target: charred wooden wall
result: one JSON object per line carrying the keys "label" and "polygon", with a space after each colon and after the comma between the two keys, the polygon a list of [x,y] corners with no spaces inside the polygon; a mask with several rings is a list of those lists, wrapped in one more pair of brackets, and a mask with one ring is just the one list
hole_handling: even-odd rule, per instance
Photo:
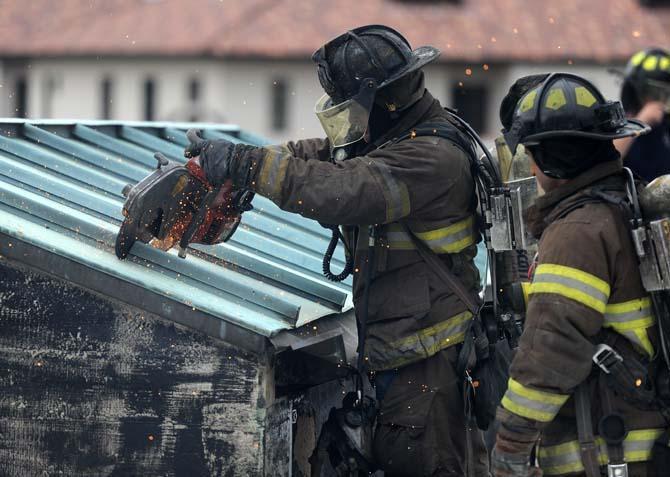
{"label": "charred wooden wall", "polygon": [[[284,474],[277,461],[288,458],[284,444],[267,442],[272,430],[264,428],[270,415],[269,368],[256,357],[216,340],[106,299],[101,296],[0,258],[0,475],[19,476],[57,475],[108,476],[145,475],[213,475],[228,476],[265,474],[267,465]],[[282,410],[273,417],[278,434],[286,433]]]}

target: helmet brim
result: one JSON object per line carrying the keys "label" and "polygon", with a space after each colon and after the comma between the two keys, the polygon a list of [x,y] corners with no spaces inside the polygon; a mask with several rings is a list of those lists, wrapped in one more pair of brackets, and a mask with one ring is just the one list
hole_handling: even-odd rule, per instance
{"label": "helmet brim", "polygon": [[586,131],[564,130],[548,131],[527,136],[518,142],[525,145],[537,145],[541,140],[560,137],[579,137],[600,140],[610,140],[628,137],[635,137],[649,133],[651,131],[651,127],[640,121],[632,119],[628,119],[625,126],[610,132],[592,132]]}
{"label": "helmet brim", "polygon": [[431,46],[421,46],[412,51],[412,58],[404,68],[388,79],[379,85],[378,89],[388,86],[397,80],[415,71],[419,70],[439,57],[441,53],[439,49]]}

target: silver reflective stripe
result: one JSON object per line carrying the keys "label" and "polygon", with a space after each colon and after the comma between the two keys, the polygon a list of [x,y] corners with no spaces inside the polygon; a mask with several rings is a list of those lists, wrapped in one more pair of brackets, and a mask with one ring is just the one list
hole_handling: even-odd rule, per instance
{"label": "silver reflective stripe", "polygon": [[410,202],[408,189],[405,184],[395,179],[392,175],[390,170],[387,165],[380,161],[376,161],[372,163],[380,173],[384,186],[382,189],[386,202],[386,222],[392,222],[404,217],[410,213]]}
{"label": "silver reflective stripe", "polygon": [[548,273],[543,273],[539,274],[536,274],[533,279],[533,285],[541,283],[547,283],[563,285],[580,291],[588,295],[601,302],[606,303],[609,297],[609,296],[596,288],[589,285],[579,280],[565,276]]}
{"label": "silver reflective stripe", "polygon": [[[415,233],[417,237],[436,253],[457,253],[476,242],[477,238],[474,226],[474,217],[469,217],[465,219],[445,226],[430,230]],[[387,242],[388,248],[399,250],[410,250],[414,249],[414,244],[411,238],[401,227],[399,224],[389,224],[386,229],[384,236]]]}
{"label": "silver reflective stripe", "polygon": [[[570,473],[583,472],[584,469],[577,440],[553,446],[540,447],[539,452],[540,465],[545,475],[557,475]],[[652,449],[655,441],[664,429],[643,429],[630,431],[623,443],[624,457],[626,462],[641,462],[651,459]],[[609,458],[606,444],[602,438],[598,437],[596,443],[598,450],[598,457],[600,465],[605,465],[609,462]]]}
{"label": "silver reflective stripe", "polygon": [[573,444],[569,449],[557,455],[551,455],[549,456],[545,454],[548,448],[540,447],[540,465],[545,475],[552,475],[571,472],[576,472],[583,471],[584,469],[581,459],[581,455],[578,442],[574,441],[569,444]]}
{"label": "silver reflective stripe", "polygon": [[423,240],[432,250],[438,253],[455,253],[476,242],[474,226],[474,218],[470,217],[466,219],[455,223],[443,228],[431,231],[423,232],[417,232],[417,236]]}
{"label": "silver reflective stripe", "polygon": [[611,313],[606,311],[605,315],[605,321],[609,323],[623,323],[632,321],[651,317],[651,307],[647,307],[639,310],[622,313]]}
{"label": "silver reflective stripe", "polygon": [[545,414],[553,418],[558,412],[562,406],[562,404],[557,404],[537,401],[520,395],[516,393],[513,390],[509,389],[505,392],[505,397],[517,405],[527,409],[530,409],[539,413]]}
{"label": "silver reflective stripe", "polygon": [[[463,341],[463,335],[467,330],[469,323],[469,319],[466,321],[457,321],[452,318],[444,322],[447,326],[431,335],[430,329],[418,331],[416,336],[406,340],[397,347],[398,350],[404,352],[412,350],[425,355],[430,356],[440,349]],[[454,320],[453,324],[450,322]]]}
{"label": "silver reflective stripe", "polygon": [[650,341],[646,330],[655,324],[655,318],[652,312],[650,299],[646,297],[641,298],[619,303],[612,303],[607,305],[604,316],[605,320],[604,326],[611,328],[628,339],[634,344],[642,349],[650,356],[654,355],[653,345]]}
{"label": "silver reflective stripe", "polygon": [[501,404],[504,408],[517,415],[541,422],[549,422],[553,420],[560,409],[565,403],[570,395],[557,394],[528,387],[510,377],[507,390],[501,402]]}
{"label": "silver reflective stripe", "polygon": [[432,356],[441,350],[463,342],[465,334],[471,321],[472,315],[469,311],[464,311],[437,324],[420,330],[407,337],[389,343],[389,348],[386,353],[387,368],[399,367]]}

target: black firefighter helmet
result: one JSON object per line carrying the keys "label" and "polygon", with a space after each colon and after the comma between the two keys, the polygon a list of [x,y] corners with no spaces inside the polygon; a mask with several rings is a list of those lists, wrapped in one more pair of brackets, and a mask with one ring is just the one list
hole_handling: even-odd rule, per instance
{"label": "black firefighter helmet", "polygon": [[[503,135],[511,151],[515,151],[518,144],[531,147],[540,145],[541,141],[567,137],[607,141],[622,137],[635,136],[649,132],[649,128],[642,123],[634,120],[626,119],[622,105],[617,101],[607,101],[599,90],[588,80],[569,73],[552,73],[523,78],[517,81],[503,101],[500,116],[504,126]],[[540,157],[534,156],[535,163],[550,177],[565,178],[564,172],[543,161]],[[525,85],[520,92],[517,84]]]}
{"label": "black firefighter helmet", "polygon": [[[317,102],[315,111],[333,147],[341,147],[355,142],[363,138],[367,129],[371,110],[378,92],[392,85],[398,80],[416,72],[439,56],[439,50],[430,46],[423,46],[413,50],[407,40],[398,32],[386,26],[380,25],[368,25],[351,30],[328,42],[313,54],[312,59],[317,64],[318,78],[326,94]],[[424,89],[409,92],[393,104],[387,105],[390,111],[399,111],[410,106],[420,99]]]}
{"label": "black firefighter helmet", "polygon": [[632,113],[637,113],[646,101],[660,101],[664,103],[670,103],[670,51],[654,47],[635,53],[630,59],[623,74],[623,80],[621,94],[621,100],[626,111]]}

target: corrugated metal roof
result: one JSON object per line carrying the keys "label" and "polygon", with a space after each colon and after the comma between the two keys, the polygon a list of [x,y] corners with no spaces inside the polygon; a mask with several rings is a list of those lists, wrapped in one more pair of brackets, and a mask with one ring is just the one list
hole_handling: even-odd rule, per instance
{"label": "corrugated metal roof", "polygon": [[[123,187],[128,183],[136,183],[148,174],[156,164],[153,153],[158,150],[173,160],[183,161],[182,150],[187,143],[185,132],[188,127],[201,127],[206,138],[223,138],[251,144],[262,144],[263,140],[234,126],[204,124],[56,121],[21,121],[3,120],[0,124],[0,233],[4,234],[183,304],[264,336],[271,336],[282,330],[293,328],[330,314],[343,312],[351,308],[350,284],[333,284],[321,276],[321,259],[330,235],[315,222],[280,210],[271,202],[257,195],[254,201],[254,210],[246,213],[236,234],[230,242],[212,247],[196,246],[200,256],[189,255],[184,261],[173,251],[166,253],[138,242],[127,261],[119,261],[114,254],[114,240],[122,219]],[[341,251],[334,261],[336,267],[343,266]],[[67,279],[67,271],[57,273]]]}

